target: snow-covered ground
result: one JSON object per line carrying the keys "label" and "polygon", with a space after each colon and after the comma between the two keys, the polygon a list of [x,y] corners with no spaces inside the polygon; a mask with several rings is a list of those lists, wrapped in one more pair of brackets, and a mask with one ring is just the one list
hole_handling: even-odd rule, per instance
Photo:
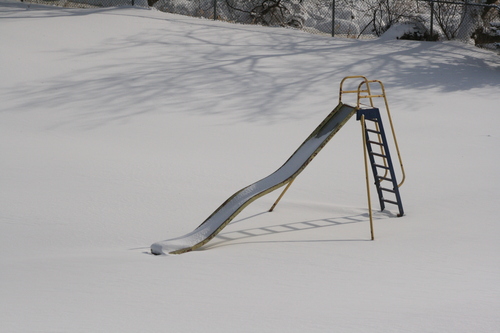
{"label": "snow-covered ground", "polygon": [[[365,41],[314,36],[293,30],[240,25],[190,18],[137,8],[67,9],[0,0],[0,332],[498,332],[500,328],[500,220],[497,208],[500,195],[500,59],[496,54],[453,42],[432,43],[395,40],[388,35],[377,40]],[[365,75],[385,83],[408,177],[401,190],[406,215],[398,219],[392,206],[388,212],[375,212],[375,241],[370,241],[360,128],[352,118],[294,183],[273,213],[266,212],[279,193],[273,192],[250,205],[219,236],[198,251],[176,256],[148,255],[151,243],[185,234],[197,227],[231,194],[278,169],[337,103],[339,82],[346,75]]]}

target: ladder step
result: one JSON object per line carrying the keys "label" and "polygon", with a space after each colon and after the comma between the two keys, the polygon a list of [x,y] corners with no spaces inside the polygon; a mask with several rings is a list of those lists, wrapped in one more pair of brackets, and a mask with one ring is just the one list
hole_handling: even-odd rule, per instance
{"label": "ladder step", "polygon": [[398,202],[390,200],[384,199],[383,201],[387,203],[394,204],[395,205],[399,205]]}
{"label": "ladder step", "polygon": [[390,178],[385,177],[381,176],[377,176],[377,177],[380,181],[380,178],[382,180],[391,181],[392,183],[392,179]]}
{"label": "ladder step", "polygon": [[374,164],[374,166],[380,168],[384,169],[389,170],[390,168],[386,166],[377,164]]}
{"label": "ladder step", "polygon": [[367,132],[376,133],[377,134],[381,134],[381,132],[379,131],[374,130],[370,129],[366,129]]}
{"label": "ladder step", "polygon": [[383,143],[376,141],[368,141],[368,143],[373,144],[380,145],[378,146],[383,146]]}
{"label": "ladder step", "polygon": [[380,187],[380,191],[381,190],[389,192],[394,193],[396,192],[392,189],[391,189]]}
{"label": "ladder step", "polygon": [[386,155],[378,153],[372,151],[371,153],[370,151],[370,154],[385,158],[386,158]]}
{"label": "ladder step", "polygon": [[376,118],[365,118],[366,121],[378,122],[378,119]]}

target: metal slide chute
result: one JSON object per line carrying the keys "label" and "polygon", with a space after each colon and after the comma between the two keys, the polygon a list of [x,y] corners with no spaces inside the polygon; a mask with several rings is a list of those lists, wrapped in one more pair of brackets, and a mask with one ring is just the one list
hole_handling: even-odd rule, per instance
{"label": "metal slide chute", "polygon": [[357,108],[340,102],[337,106],[310,135],[294,153],[278,170],[266,177],[242,189],[231,196],[198,227],[193,231],[183,236],[158,242],[151,245],[151,252],[156,255],[165,254],[180,254],[197,249],[210,241],[247,206],[257,199],[285,185],[290,184],[297,177],[328,142],[356,112]]}

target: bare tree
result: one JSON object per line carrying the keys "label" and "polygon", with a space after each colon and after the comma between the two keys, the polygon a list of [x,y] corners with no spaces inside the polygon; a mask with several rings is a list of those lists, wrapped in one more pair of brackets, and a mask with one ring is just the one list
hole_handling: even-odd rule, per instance
{"label": "bare tree", "polygon": [[239,12],[240,14],[244,14],[249,17],[252,23],[256,24],[260,24],[268,26],[281,25],[279,26],[293,25],[293,12],[291,9],[294,4],[302,3],[303,0],[248,0],[244,1],[230,0],[224,0],[226,6],[235,12]]}
{"label": "bare tree", "polygon": [[378,36],[382,34],[386,31],[393,25],[397,23],[416,19],[417,8],[417,4],[416,0],[341,0],[342,4],[351,8],[363,16],[368,18],[367,22],[361,30],[362,32],[370,30]]}

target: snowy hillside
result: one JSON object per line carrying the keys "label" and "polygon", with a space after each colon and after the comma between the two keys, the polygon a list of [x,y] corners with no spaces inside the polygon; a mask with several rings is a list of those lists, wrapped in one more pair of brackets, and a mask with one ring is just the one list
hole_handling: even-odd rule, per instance
{"label": "snowy hillside", "polygon": [[[418,42],[395,40],[389,35],[369,41],[316,36],[288,29],[235,25],[135,8],[67,9],[0,0],[0,291],[1,332],[289,332],[495,332],[499,330],[500,285],[500,224],[496,207],[500,193],[500,110],[500,58],[494,53],[453,42]],[[196,251],[176,256],[154,256],[148,253],[153,242],[186,234],[194,229],[233,193],[279,168],[337,103],[339,81],[347,75],[364,75],[385,83],[408,179],[401,189],[406,215],[397,219],[395,209],[375,213],[375,240],[370,242],[360,127],[352,118],[298,178],[272,214],[267,211],[279,193],[273,192],[251,204],[209,244]]]}

